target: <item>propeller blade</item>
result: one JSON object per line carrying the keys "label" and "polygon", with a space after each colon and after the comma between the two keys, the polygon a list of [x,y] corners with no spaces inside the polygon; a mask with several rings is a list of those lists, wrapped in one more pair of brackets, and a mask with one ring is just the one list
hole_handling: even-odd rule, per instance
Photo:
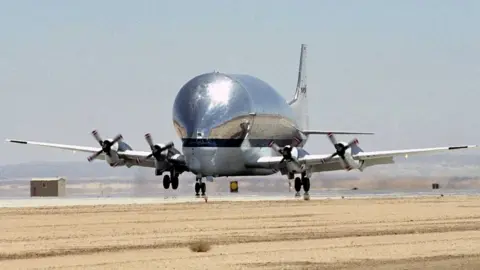
{"label": "propeller blade", "polygon": [[166,146],[161,147],[161,152],[163,152],[163,151],[171,148],[175,145],[174,144],[173,142],[170,142],[165,145]]}
{"label": "propeller blade", "polygon": [[354,139],[349,143],[347,144],[346,148],[348,148],[359,143],[358,139],[354,138],[356,139]]}
{"label": "propeller blade", "polygon": [[123,139],[123,136],[120,134],[118,134],[111,142],[110,144],[112,145],[119,141]]}
{"label": "propeller blade", "polygon": [[348,163],[345,158],[346,157],[341,156],[340,162],[345,169],[345,170],[350,171],[351,169],[350,165]]}
{"label": "propeller blade", "polygon": [[278,153],[283,154],[282,151],[282,150],[273,140],[269,143],[269,147],[273,148],[275,152],[276,151]]}
{"label": "propeller blade", "polygon": [[323,159],[323,162],[325,162],[329,161],[334,158],[334,157],[338,155],[338,152],[336,152],[332,154],[328,157]]}
{"label": "propeller blade", "polygon": [[148,134],[145,134],[145,138],[147,142],[152,150],[154,149],[154,144],[150,133],[146,133]]}
{"label": "propeller blade", "polygon": [[90,163],[92,161],[97,157],[103,152],[103,150],[99,150],[101,151],[98,151],[87,158],[87,159]]}
{"label": "propeller blade", "polygon": [[97,130],[94,130],[93,129],[92,134],[95,139],[101,146],[103,145],[103,141],[99,134]]}
{"label": "propeller blade", "polygon": [[333,145],[337,145],[337,141],[335,137],[331,132],[330,134],[329,132],[328,137]]}
{"label": "propeller blade", "polygon": [[159,146],[154,144],[150,133],[146,133],[145,136],[145,138],[147,142],[151,149],[152,153],[145,157],[145,159],[148,159],[152,157],[152,156],[157,160],[164,159],[165,157],[160,153],[162,152],[173,147],[175,143],[171,142],[168,143],[162,147]]}

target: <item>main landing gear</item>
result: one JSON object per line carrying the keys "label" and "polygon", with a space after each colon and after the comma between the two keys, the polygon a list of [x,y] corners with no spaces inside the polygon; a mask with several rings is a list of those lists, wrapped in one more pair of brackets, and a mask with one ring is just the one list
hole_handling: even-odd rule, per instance
{"label": "main landing gear", "polygon": [[200,194],[199,194],[201,191],[201,196],[204,197],[206,196],[206,184],[203,182],[201,177],[197,177],[196,179],[195,188],[195,195],[196,197],[200,197]]}
{"label": "main landing gear", "polygon": [[296,177],[294,181],[294,186],[296,193],[295,192],[295,197],[300,197],[300,192],[303,186],[304,194],[304,198],[305,200],[309,200],[310,198],[309,192],[310,188],[310,180],[306,175],[305,173],[302,173],[301,178],[300,177]]}
{"label": "main landing gear", "polygon": [[163,176],[163,185],[165,189],[169,189],[169,188],[171,184],[172,189],[175,190],[178,188],[179,184],[179,178],[178,174],[172,174],[172,176],[171,176],[167,174]]}

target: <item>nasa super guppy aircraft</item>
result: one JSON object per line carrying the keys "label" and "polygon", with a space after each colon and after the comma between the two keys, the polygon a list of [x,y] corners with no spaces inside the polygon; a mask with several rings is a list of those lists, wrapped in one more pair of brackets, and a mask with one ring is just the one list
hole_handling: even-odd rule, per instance
{"label": "nasa super guppy aircraft", "polygon": [[[302,43],[296,91],[292,100],[288,102],[273,88],[267,83],[253,76],[215,72],[198,75],[186,83],[180,90],[175,99],[173,109],[173,125],[182,140],[182,152],[176,149],[172,142],[164,144],[154,144],[149,133],[144,136],[150,148],[149,152],[134,150],[118,135],[112,139],[103,140],[97,131],[91,132],[101,147],[93,147],[7,139],[11,143],[35,145],[91,153],[87,161],[104,160],[112,167],[123,166],[138,166],[155,168],[155,175],[163,175],[163,184],[165,189],[177,189],[179,182],[179,175],[185,172],[190,172],[196,175],[195,194],[205,196],[206,185],[203,179],[211,180],[215,177],[228,176],[251,176],[270,175],[279,172],[290,180],[294,179],[294,186],[298,197],[303,186],[306,200],[310,187],[310,177],[312,173],[328,171],[357,169],[361,171],[370,166],[394,163],[393,157],[398,156],[475,148],[477,145],[450,146],[431,148],[365,152],[358,146],[358,140],[354,139],[349,142],[337,142],[334,134],[373,134],[360,132],[342,132],[310,130],[307,100],[308,95],[305,64],[307,47]],[[334,147],[334,154],[311,154],[303,148],[309,137],[315,134],[327,135]]]}

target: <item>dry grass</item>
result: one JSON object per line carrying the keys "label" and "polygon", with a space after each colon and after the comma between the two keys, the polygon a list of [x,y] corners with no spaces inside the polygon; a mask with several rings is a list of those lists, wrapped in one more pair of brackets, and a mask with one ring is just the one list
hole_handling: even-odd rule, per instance
{"label": "dry grass", "polygon": [[385,199],[303,201],[251,202],[218,202],[157,205],[120,205],[0,209],[0,269],[56,268],[83,269],[264,269],[479,269],[480,231],[480,197],[446,197],[431,198]]}

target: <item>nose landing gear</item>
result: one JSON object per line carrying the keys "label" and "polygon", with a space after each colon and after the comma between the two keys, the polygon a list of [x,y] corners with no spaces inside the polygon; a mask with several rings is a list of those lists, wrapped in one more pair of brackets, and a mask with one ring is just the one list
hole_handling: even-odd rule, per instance
{"label": "nose landing gear", "polygon": [[204,197],[206,196],[206,184],[203,182],[201,177],[197,177],[196,179],[195,188],[195,195],[196,197],[200,197],[200,194],[199,194],[201,191],[201,196]]}

